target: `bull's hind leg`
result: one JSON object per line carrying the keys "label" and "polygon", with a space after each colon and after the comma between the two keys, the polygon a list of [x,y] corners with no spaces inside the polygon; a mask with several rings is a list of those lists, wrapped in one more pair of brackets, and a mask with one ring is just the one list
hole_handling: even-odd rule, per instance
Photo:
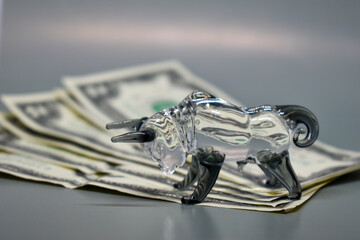
{"label": "bull's hind leg", "polygon": [[275,186],[281,186],[281,182],[277,180],[277,178],[266,168],[262,165],[258,165],[265,174],[267,177],[266,184],[274,187]]}
{"label": "bull's hind leg", "polygon": [[288,150],[278,154],[267,151],[262,151],[258,153],[257,158],[260,163],[259,166],[262,168],[266,175],[273,175],[270,178],[270,183],[276,184],[275,178],[289,191],[288,198],[293,199],[300,199],[301,195],[301,187],[296,175],[290,163]]}
{"label": "bull's hind leg", "polygon": [[200,148],[196,150],[194,155],[192,161],[197,161],[199,165],[198,178],[198,182],[196,187],[193,193],[188,197],[184,197],[181,199],[182,203],[187,204],[194,204],[202,202],[211,190],[215,183],[222,165],[226,155],[221,154],[217,151],[216,151],[211,147],[206,147],[205,150],[201,149]]}

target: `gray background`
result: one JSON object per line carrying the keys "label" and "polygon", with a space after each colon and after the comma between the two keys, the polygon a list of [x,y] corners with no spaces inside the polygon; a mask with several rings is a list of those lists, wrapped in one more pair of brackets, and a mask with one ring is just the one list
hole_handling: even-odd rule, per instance
{"label": "gray background", "polygon": [[[359,130],[358,123],[360,116],[359,100],[360,80],[360,2],[323,0],[315,1],[198,1],[117,1],[113,0],[91,1],[80,0],[76,1],[4,0],[1,14],[0,77],[0,94],[44,91],[61,86],[60,76],[84,74],[169,59],[179,59],[193,72],[221,88],[248,106],[266,103],[277,104],[297,104],[307,106],[318,116],[321,129],[320,140],[339,147],[359,151]],[[321,190],[301,208],[290,214],[277,214],[181,205],[133,197],[95,188],[86,188],[74,191],[55,186],[30,182],[0,174],[0,239],[194,239],[315,239],[358,239],[360,232],[359,224],[360,172],[343,177]]]}

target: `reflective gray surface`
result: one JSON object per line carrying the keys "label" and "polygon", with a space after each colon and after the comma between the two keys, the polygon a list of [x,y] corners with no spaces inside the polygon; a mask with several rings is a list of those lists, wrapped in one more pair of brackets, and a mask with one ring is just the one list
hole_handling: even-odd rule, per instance
{"label": "reflective gray surface", "polygon": [[[2,13],[0,87],[0,93],[22,93],[48,90],[61,85],[60,77],[66,74],[70,75],[83,74],[174,58],[179,59],[195,73],[220,87],[248,106],[264,104],[297,104],[309,107],[317,116],[320,123],[320,140],[342,148],[359,150],[359,128],[360,110],[359,106],[360,72],[360,1],[198,1],[181,2],[164,1],[87,1],[83,0],[75,1],[5,0]],[[0,174],[0,239],[6,239],[100,239],[204,239],[267,239],[272,238],[307,239],[325,239],[356,238],[360,233],[359,224],[360,172],[339,179],[324,189],[296,212],[285,215],[181,205],[132,197],[98,189],[70,190],[55,186],[28,182]]]}

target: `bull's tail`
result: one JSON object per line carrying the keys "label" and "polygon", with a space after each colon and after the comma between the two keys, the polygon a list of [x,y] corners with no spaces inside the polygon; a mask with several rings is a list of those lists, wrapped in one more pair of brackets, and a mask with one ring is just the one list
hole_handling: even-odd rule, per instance
{"label": "bull's tail", "polygon": [[[293,140],[295,145],[299,147],[307,147],[313,144],[316,140],[318,136],[319,132],[319,126],[318,121],[314,114],[308,109],[301,106],[295,105],[276,105],[276,109],[281,116],[285,119],[291,129],[296,131],[293,134]],[[302,128],[298,128],[299,124],[304,124],[307,129],[305,137],[300,140],[299,137],[300,134],[304,133],[304,130]]]}

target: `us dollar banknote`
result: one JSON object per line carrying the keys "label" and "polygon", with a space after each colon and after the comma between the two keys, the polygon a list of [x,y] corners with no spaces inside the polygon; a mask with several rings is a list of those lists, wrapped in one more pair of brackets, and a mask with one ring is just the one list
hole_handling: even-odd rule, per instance
{"label": "us dollar banknote", "polygon": [[[63,82],[73,97],[74,105],[84,109],[83,114],[95,116],[100,120],[100,125],[108,122],[151,115],[155,112],[175,105],[184,98],[187,94],[195,89],[202,90],[212,93],[241,106],[241,104],[215,87],[208,84],[193,74],[177,62],[170,61],[161,63],[127,69],[75,77],[64,77]],[[359,169],[360,157],[359,153],[338,149],[318,141],[311,148],[300,149],[293,146],[290,150],[291,163],[301,183],[302,188],[305,189],[313,185],[333,178],[339,175]],[[231,163],[225,163],[220,173],[220,178],[240,184],[241,188],[267,195],[287,195],[286,189],[282,187],[273,187],[265,185],[266,177],[258,167],[248,163],[239,174],[235,161]]]}
{"label": "us dollar banknote", "polygon": [[[294,166],[298,169],[298,177],[301,183],[302,189],[305,190],[319,184],[330,181],[340,176],[360,169],[360,157],[358,152],[346,151],[330,147],[326,145],[318,144],[309,154],[308,158],[315,157],[311,162],[295,162]],[[229,164],[224,168],[227,172],[226,177],[222,179],[218,179],[213,189],[225,192],[235,192],[239,191],[243,194],[250,194],[250,198],[262,201],[272,200],[278,197],[285,197],[288,193],[286,189],[282,187],[270,186],[266,184],[266,177],[256,165],[252,164],[247,165],[242,172],[237,172],[236,167]],[[161,173],[155,169],[150,169],[148,168],[142,172],[141,178],[150,178],[155,177],[155,181],[164,182],[173,184],[184,176],[174,174],[174,178],[170,179],[161,177]],[[131,173],[136,170],[139,171],[139,166],[125,166],[123,170]],[[149,172],[157,173],[152,176],[148,176]],[[294,159],[303,159],[300,153],[299,157]],[[323,153],[319,156],[319,152]],[[240,174],[241,178],[238,177]]]}
{"label": "us dollar banknote", "polygon": [[0,151],[0,172],[6,173],[12,175],[22,178],[31,180],[36,181],[46,182],[63,186],[67,188],[77,188],[85,185],[88,183],[88,179],[82,173],[78,174],[74,169],[66,168],[53,164],[49,162],[39,160],[39,159],[32,156],[23,154],[15,153],[8,151]]}
{"label": "us dollar banknote", "polygon": [[92,173],[104,171],[111,167],[108,163],[101,161],[88,158],[55,148],[50,147],[38,144],[21,139],[13,135],[9,132],[3,129],[0,129],[0,148],[4,150],[8,150],[16,152],[34,156],[36,158],[42,159],[45,161],[51,161],[61,165],[77,169],[82,171],[86,173]]}
{"label": "us dollar banknote", "polygon": [[[183,178],[185,174],[176,174],[168,176],[162,174],[157,167],[126,161],[122,161],[120,165],[110,166],[98,158],[80,155],[73,152],[66,152],[66,149],[50,147],[39,142],[28,141],[22,138],[23,135],[18,133],[19,138],[4,130],[0,130],[0,148],[26,154],[42,160],[54,162],[60,165],[74,168],[83,172],[88,173],[102,172],[111,173],[117,175],[123,175],[137,178],[140,181],[146,179],[147,182],[153,182],[153,184],[159,184],[168,189],[173,189],[172,185]],[[255,194],[251,194],[245,191],[240,191],[235,184],[227,183],[223,183],[219,180],[219,184],[213,190],[219,189],[223,192],[228,192],[237,195],[240,193],[242,197],[264,201],[270,201],[275,198],[268,198]],[[10,119],[12,124],[16,123],[15,118],[8,113],[6,118],[3,113],[2,116],[2,123],[7,123],[6,126],[9,126],[9,122],[3,120],[7,118]],[[50,141],[48,138],[46,142]]]}
{"label": "us dollar banknote", "polygon": [[[112,175],[101,175],[87,174],[57,165],[40,160],[31,155],[27,155],[5,151],[0,151],[0,171],[9,174],[30,180],[46,182],[61,185],[68,188],[78,188],[87,185],[92,185],[133,195],[138,196],[175,202],[179,203],[182,196],[189,193],[187,192],[171,191],[163,187],[148,181],[140,181],[137,179],[126,176]],[[301,204],[312,196],[320,186],[316,186],[304,192],[303,198],[297,201],[293,201],[286,199],[278,199],[268,202],[255,201],[238,196],[220,192],[212,192],[202,205],[209,206],[227,208],[242,209],[262,211],[288,211]]]}
{"label": "us dollar banknote", "polygon": [[139,150],[137,145],[125,145],[121,146],[112,144],[110,140],[111,134],[101,129],[96,127],[81,117],[73,110],[57,97],[57,91],[51,91],[49,92],[32,94],[12,95],[3,95],[2,99],[4,103],[13,114],[25,125],[29,128],[39,133],[72,142],[79,145],[87,147],[102,153],[115,156],[144,162],[148,162],[143,153]]}
{"label": "us dollar banknote", "polygon": [[[129,186],[124,190],[117,190],[123,192],[139,196],[143,195],[133,191],[141,187],[152,191],[152,198],[157,198],[162,197],[155,194],[158,192],[167,192],[168,195],[189,195],[191,191],[173,191],[172,184],[174,182],[164,181],[165,177],[163,176],[159,177],[147,169],[143,172],[139,169],[130,172],[128,171],[120,172],[125,174],[118,174],[121,173],[115,170],[110,174],[106,175],[102,174],[98,175],[80,172],[75,170],[80,168],[77,166],[69,171],[66,178],[61,178],[55,173],[42,174],[34,171],[31,167],[48,166],[49,159],[42,157],[42,153],[33,153],[29,151],[20,152],[11,150],[6,153],[1,151],[2,156],[8,157],[7,164],[2,163],[0,170],[1,171],[12,174],[25,178],[50,182],[60,184],[66,187],[73,188],[77,186],[68,185],[69,182],[76,182],[76,179],[80,177],[87,180],[87,184],[89,184],[93,181],[98,182],[104,182],[103,179],[109,179],[109,177],[117,179],[121,179],[122,183],[131,181],[131,186]],[[213,196],[215,199],[228,200],[235,202],[251,204],[259,204],[267,206],[275,206],[275,204],[281,204],[290,201],[286,199],[283,199],[274,203],[274,199],[256,200],[249,198],[249,194],[244,194],[239,192],[235,194],[224,191],[214,190],[210,196]],[[55,169],[62,169],[58,167],[64,167],[61,161],[50,161],[55,167]],[[117,187],[119,187],[120,182],[115,182]],[[111,185],[107,184],[106,187],[111,188]],[[53,158],[53,156],[48,156],[48,158]],[[68,179],[72,176],[74,179]],[[67,163],[69,160],[65,160]]]}
{"label": "us dollar banknote", "polygon": [[[117,176],[129,177],[139,182],[145,182],[149,185],[156,186],[164,190],[174,190],[173,184],[181,180],[185,176],[182,176],[175,174],[168,177],[162,174],[158,169],[137,163],[129,163],[113,166],[101,161],[96,161],[68,152],[54,148],[45,145],[37,144],[21,139],[2,129],[0,129],[0,149],[30,157],[39,161],[50,162],[60,166],[69,167],[80,171],[86,174],[95,174],[99,172],[104,173],[108,173]],[[271,205],[270,201],[274,200],[275,198],[264,197],[237,189],[234,192],[234,188],[228,186],[216,187],[214,189],[213,193],[219,193],[223,194],[225,198],[229,198],[234,200],[234,198],[242,199],[242,201],[248,201],[266,204]],[[191,194],[189,191],[187,194]]]}
{"label": "us dollar banknote", "polygon": [[[0,125],[9,132],[15,136],[25,141],[62,150],[68,152],[83,156],[84,157],[91,160],[105,161],[114,164],[123,164],[134,163],[134,161],[113,156],[101,153],[96,151],[92,151],[91,148],[88,148],[60,138],[55,138],[32,130],[24,125],[16,116],[11,113],[0,113]],[[150,161],[140,162],[146,166],[157,166],[154,162]]]}
{"label": "us dollar banknote", "polygon": [[[8,95],[2,98],[11,113],[0,113],[0,123],[5,130],[0,129],[0,171],[27,179],[49,182],[71,188],[92,185],[138,196],[175,202],[180,202],[181,197],[190,195],[194,189],[190,188],[183,191],[175,190],[172,185],[181,180],[187,172],[186,167],[177,170],[174,174],[169,176],[163,175],[154,162],[144,157],[138,145],[122,144],[117,145],[110,142],[110,138],[117,133],[104,131],[105,124],[112,121],[149,116],[158,111],[175,105],[193,90],[204,90],[236,104],[241,104],[214,86],[197,77],[176,61],[169,61],[122,70],[118,70],[84,76],[66,77],[62,80],[68,90],[58,90],[37,94]],[[212,191],[201,205],[228,208],[264,211],[290,211],[305,202],[321,188],[335,178],[360,168],[360,153],[338,149],[320,142],[307,149],[290,148],[290,160],[301,183],[303,194],[300,200],[292,201],[285,197],[288,193],[285,188],[267,185],[264,173],[255,164],[246,164],[239,173],[235,162],[225,162],[219,177]]]}
{"label": "us dollar banknote", "polygon": [[[57,157],[50,158],[49,157],[54,155],[55,150],[49,150],[46,152],[54,152],[48,154],[47,157],[54,161],[59,161],[63,160],[63,164],[68,164],[72,163],[71,167],[77,167],[78,170],[82,170],[88,172],[95,168],[94,167],[84,170],[85,166],[81,166],[81,164],[73,160],[71,161],[64,158],[61,153],[65,153],[65,151],[69,151],[69,153],[77,153],[77,155],[82,155],[89,160],[89,166],[93,161],[90,160],[104,160],[112,163],[121,164],[121,166],[114,167],[113,169],[98,169],[98,171],[107,172],[121,172],[126,175],[129,172],[135,172],[139,173],[138,169],[142,169],[141,177],[145,178],[149,178],[149,171],[156,172],[157,178],[162,180],[172,178],[179,181],[183,178],[187,171],[186,169],[178,169],[177,174],[172,175],[165,177],[154,162],[146,160],[146,164],[138,165],[136,161],[131,161],[119,158],[114,158],[109,159],[109,157],[89,150],[85,150],[82,148],[73,144],[66,143],[44,135],[38,135],[36,131],[32,131],[24,126],[14,115],[7,113],[0,114],[0,123],[7,129],[15,135],[17,135],[21,140],[14,141],[15,137],[12,137],[13,141],[7,141],[2,144],[8,149],[13,149],[17,146],[18,150],[26,150],[31,153],[39,152],[38,148],[42,147],[42,153],[48,144],[53,148],[59,149],[63,151],[58,151]],[[224,181],[219,179],[215,187],[220,187],[229,191],[235,191],[236,192],[240,190],[245,192],[252,191],[250,188],[240,183],[234,183],[230,181]],[[263,197],[255,192],[250,197],[260,200],[268,195],[262,193]],[[72,156],[70,159],[83,159],[80,157]],[[26,142],[27,149],[20,145],[21,142],[24,146]],[[82,164],[87,164],[84,160]],[[30,147],[34,145],[34,149]]]}
{"label": "us dollar banknote", "polygon": [[99,125],[103,126],[107,123],[125,119],[137,118],[151,115],[166,108],[174,106],[194,90],[202,90],[236,103],[240,106],[240,103],[218,88],[196,76],[188,70],[180,63],[176,61],[168,61],[125,69],[82,76],[68,76],[63,79],[63,83],[79,104],[84,107]]}

